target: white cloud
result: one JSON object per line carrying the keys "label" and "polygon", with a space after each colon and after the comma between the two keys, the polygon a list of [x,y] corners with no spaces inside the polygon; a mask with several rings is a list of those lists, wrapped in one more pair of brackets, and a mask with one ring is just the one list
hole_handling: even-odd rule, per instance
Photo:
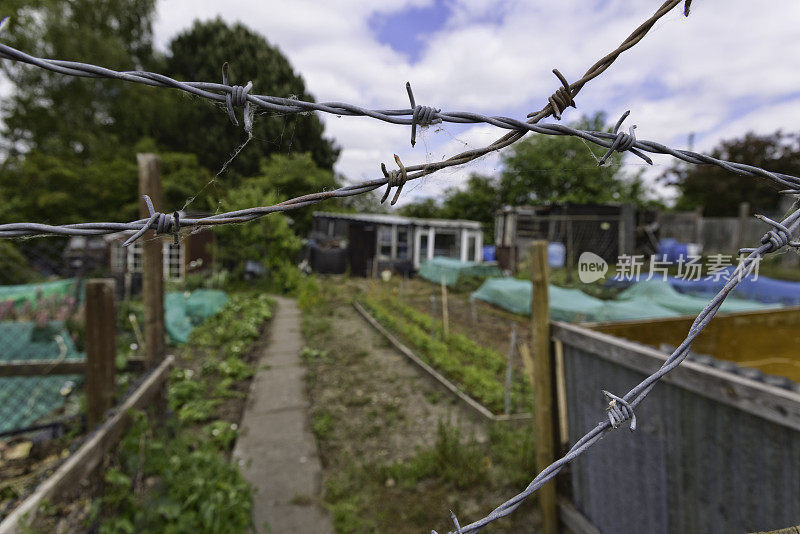
{"label": "white cloud", "polygon": [[[322,101],[342,100],[377,109],[406,107],[405,82],[411,80],[418,102],[450,110],[466,110],[522,118],[527,111],[538,110],[559,84],[550,71],[555,66],[572,82],[653,13],[659,2],[615,0],[589,5],[583,0],[538,3],[497,0],[450,0],[451,18],[440,31],[422,37],[425,47],[416,63],[410,64],[405,56],[378,42],[368,22],[375,12],[398,12],[409,7],[430,5],[433,0],[260,1],[163,0],[158,4],[157,43],[163,48],[172,36],[189,26],[194,18],[207,19],[218,15],[228,22],[243,22],[280,47],[307,82],[308,90]],[[795,130],[800,121],[800,48],[795,44],[800,5],[796,0],[771,0],[769,9],[759,9],[746,0],[705,0],[694,4],[690,18],[682,17],[682,5],[662,19],[640,44],[623,54],[608,70],[586,85],[577,99],[578,110],[569,110],[566,120],[599,110],[607,110],[612,121],[628,108],[632,111],[627,123],[638,125],[637,136],[685,148],[688,134],[696,133],[697,147],[707,151],[721,139],[749,131]],[[407,165],[430,161],[487,144],[505,132],[487,126],[430,128],[418,135],[420,142],[413,151],[409,145],[410,127],[376,123],[372,119],[324,117],[326,132],[344,149],[336,169],[355,180],[378,177],[380,161],[393,164],[391,154],[398,153]],[[439,173],[412,187],[405,198],[439,194],[447,187],[459,184],[472,172],[499,172],[497,154],[462,168]],[[668,164],[670,159],[659,157],[658,165]]]}

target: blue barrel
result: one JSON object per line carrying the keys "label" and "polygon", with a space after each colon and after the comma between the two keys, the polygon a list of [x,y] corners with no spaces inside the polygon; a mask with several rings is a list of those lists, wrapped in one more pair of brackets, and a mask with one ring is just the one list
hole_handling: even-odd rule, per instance
{"label": "blue barrel", "polygon": [[678,245],[677,240],[672,238],[665,238],[659,240],[657,255],[659,260],[666,258],[666,260],[672,262],[674,257],[676,245]]}
{"label": "blue barrel", "polygon": [[548,265],[552,268],[560,268],[564,267],[565,261],[565,247],[563,243],[557,242],[552,242],[548,244]]}
{"label": "blue barrel", "polygon": [[496,254],[494,245],[484,245],[482,248],[482,257],[483,261],[488,262],[492,262],[496,261]]}

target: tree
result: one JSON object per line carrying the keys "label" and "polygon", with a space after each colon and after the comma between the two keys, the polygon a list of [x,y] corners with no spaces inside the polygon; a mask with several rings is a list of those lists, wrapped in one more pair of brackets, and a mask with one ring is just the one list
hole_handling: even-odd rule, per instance
{"label": "tree", "polygon": [[[274,193],[279,202],[312,192],[316,192],[338,188],[340,184],[335,176],[331,171],[319,168],[315,163],[310,153],[292,153],[290,154],[275,154],[262,160],[258,174],[242,180],[241,185],[252,185],[260,190]],[[318,208],[312,206],[304,208],[294,209],[285,213],[290,220],[294,231],[300,236],[305,236],[311,229],[313,211]],[[267,205],[263,199],[252,206]]]}
{"label": "tree", "polygon": [[[740,202],[749,202],[754,212],[772,212],[778,208],[780,197],[777,193],[780,187],[766,179],[742,176],[715,166],[676,163],[661,178],[665,184],[676,186],[680,193],[675,209],[688,210],[702,207],[704,215],[717,217],[726,216],[737,216]],[[798,145],[800,134],[786,134],[779,131],[769,135],[760,135],[750,132],[740,138],[723,141],[710,152],[712,157],[764,168],[771,171],[797,176],[800,172],[800,151]]]}
{"label": "tree", "polygon": [[[240,24],[229,26],[219,19],[197,23],[171,41],[164,74],[181,79],[200,81],[221,81],[221,66],[227,61],[230,66],[230,83],[243,86],[249,81],[253,82],[253,93],[295,98],[313,101],[313,97],[307,93],[302,78],[294,72],[289,62],[278,48],[270,45],[265,38]],[[156,138],[158,143],[175,151],[197,154],[202,165],[213,170],[219,169],[241,142],[248,138],[241,125],[241,110],[236,110],[240,126],[233,125],[225,112],[225,106],[203,102],[182,102],[174,111],[174,117],[164,124]],[[288,116],[257,113],[254,119],[254,139],[231,163],[229,169],[243,177],[259,172],[260,161],[271,154],[291,151],[308,152],[316,165],[323,169],[331,170],[340,152],[331,141],[322,138],[323,125],[315,114],[301,114]]]}
{"label": "tree", "polygon": [[[245,223],[217,227],[215,231],[219,237],[219,249],[221,258],[225,264],[231,267],[235,276],[243,274],[246,261],[257,261],[264,265],[272,282],[281,286],[280,290],[290,290],[296,284],[299,271],[292,265],[291,261],[301,247],[301,241],[292,230],[289,218],[280,213],[273,213],[257,220]],[[223,211],[229,211],[276,203],[281,201],[275,192],[267,188],[265,182],[251,180],[229,191],[220,204]]]}
{"label": "tree", "polygon": [[485,242],[489,243],[493,241],[494,223],[496,213],[502,206],[501,196],[497,186],[496,180],[490,177],[474,174],[467,180],[466,189],[450,188],[445,191],[444,200],[441,213],[444,218],[473,220],[482,222]]}
{"label": "tree", "polygon": [[[3,62],[3,71],[12,83],[11,96],[2,103],[4,152],[7,158],[33,150],[43,154],[87,162],[97,157],[110,157],[119,153],[120,147],[133,144],[150,130],[165,105],[166,91],[117,81],[77,78],[14,62]],[[151,23],[156,0],[10,0],[10,9],[2,13],[12,15],[2,40],[32,55],[88,62],[116,69],[128,70],[149,65],[153,60]]]}
{"label": "tree", "polygon": [[[600,157],[591,149],[580,138],[560,136],[532,135],[513,145],[503,157],[504,169],[500,177],[499,189],[502,203],[513,206],[557,202],[594,203],[613,202],[637,202],[642,199],[629,197],[633,193],[641,193],[641,187],[631,187],[631,180],[620,175],[621,154],[615,152],[603,166],[598,166],[595,158]],[[604,113],[599,113],[571,124],[574,128],[601,131],[611,131],[606,125]]]}
{"label": "tree", "polygon": [[[30,221],[53,224],[64,224],[91,221],[125,221],[138,219],[138,169],[133,157],[121,157],[99,160],[87,166],[69,159],[34,152],[16,162],[18,165],[0,174],[0,196],[5,200],[0,205],[0,223]],[[204,189],[211,179],[210,173],[199,165],[195,156],[189,154],[161,153],[164,205],[155,207],[165,212],[186,208],[202,211],[210,209],[208,198],[221,191]],[[201,197],[186,207],[186,200],[195,196]]]}
{"label": "tree", "polygon": [[422,218],[442,218],[442,208],[434,198],[426,198],[419,201],[405,205],[399,208],[400,214],[407,217]]}

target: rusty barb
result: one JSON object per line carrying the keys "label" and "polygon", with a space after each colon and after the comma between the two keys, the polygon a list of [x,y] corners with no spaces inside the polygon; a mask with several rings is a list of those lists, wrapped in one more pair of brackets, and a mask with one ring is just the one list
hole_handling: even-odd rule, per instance
{"label": "rusty barb", "polygon": [[[552,111],[553,116],[560,121],[562,112],[568,107],[576,108],[574,96],[571,92],[570,84],[557,68],[552,70],[562,84],[562,87],[557,89],[547,100]],[[537,112],[528,113],[528,118],[535,116]]]}
{"label": "rusty barb", "polygon": [[388,197],[392,188],[393,187],[397,187],[395,194],[390,204],[392,207],[396,203],[403,188],[408,178],[405,167],[397,154],[394,154],[394,158],[399,168],[399,170],[388,171],[384,163],[381,163],[381,169],[387,181],[387,188],[380,202],[384,203]]}

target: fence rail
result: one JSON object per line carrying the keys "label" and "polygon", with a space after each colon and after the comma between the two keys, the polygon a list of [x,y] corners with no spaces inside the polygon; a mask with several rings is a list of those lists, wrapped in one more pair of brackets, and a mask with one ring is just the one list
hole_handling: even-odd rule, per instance
{"label": "fence rail", "polygon": [[[571,467],[569,496],[576,508],[598,531],[626,533],[695,532],[721,533],[776,529],[796,522],[800,514],[800,480],[793,466],[800,465],[800,394],[688,361],[663,378],[664,385],[651,394],[653,398],[636,410],[641,422],[634,434],[608,436],[598,448]],[[665,363],[670,356],[651,348],[569,324],[555,323],[552,329],[553,340],[563,345],[567,405],[559,407],[568,415],[569,446],[581,439],[583,429],[595,420],[601,387],[621,387],[641,379]]]}

